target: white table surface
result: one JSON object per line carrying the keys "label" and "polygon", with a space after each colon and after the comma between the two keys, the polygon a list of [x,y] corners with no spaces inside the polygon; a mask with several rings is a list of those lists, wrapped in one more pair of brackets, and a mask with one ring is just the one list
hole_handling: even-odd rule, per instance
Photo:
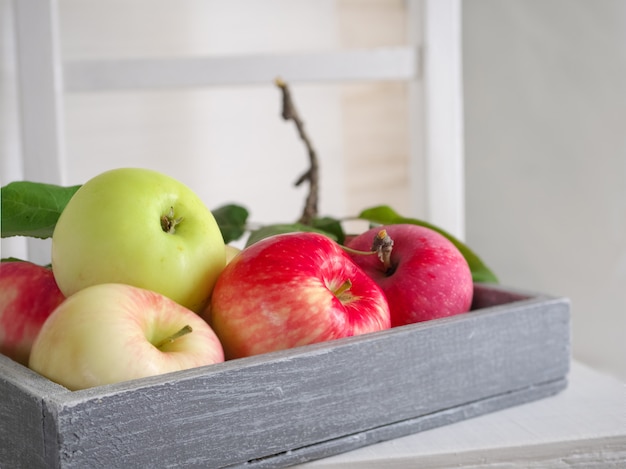
{"label": "white table surface", "polygon": [[626,469],[626,384],[576,362],[572,362],[568,388],[555,396],[393,440],[373,445],[335,456],[295,466],[302,469],[377,468],[418,468],[422,469],[447,468],[495,468],[499,469],[570,468],[582,469],[603,468]]}

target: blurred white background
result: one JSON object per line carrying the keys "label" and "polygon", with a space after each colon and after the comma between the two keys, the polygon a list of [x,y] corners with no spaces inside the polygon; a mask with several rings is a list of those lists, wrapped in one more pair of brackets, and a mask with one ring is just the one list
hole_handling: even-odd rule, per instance
{"label": "blurred white background", "polygon": [[[497,272],[503,284],[571,297],[575,358],[626,380],[626,15],[626,3],[619,0],[461,0],[465,125],[465,240]],[[307,166],[306,155],[292,125],[279,118],[280,98],[274,85],[226,86],[213,89],[130,91],[70,94],[64,101],[67,154],[62,175],[64,184],[78,184],[108,168],[131,165],[153,167],[184,181],[200,194],[210,208],[233,200],[250,208],[252,220],[263,222],[286,221],[298,218],[306,189],[294,189],[291,184]],[[339,47],[397,46],[408,42],[406,1],[360,0],[205,1],[201,0],[58,0],[62,55],[65,60],[208,54],[213,55],[327,50]],[[339,216],[354,214],[364,207],[385,203],[410,216],[428,217],[420,182],[422,168],[409,162],[409,143],[416,133],[408,124],[409,87],[401,82],[348,84],[300,84],[292,89],[322,162],[321,213]],[[0,0],[0,180],[3,185],[22,176],[13,11],[14,0]],[[2,255],[21,255],[20,243],[2,241]]]}
{"label": "blurred white background", "polygon": [[626,380],[626,2],[618,0],[567,0],[523,1],[471,0],[463,2],[466,184],[466,239],[500,275],[502,282],[571,297],[572,304],[574,356]]}

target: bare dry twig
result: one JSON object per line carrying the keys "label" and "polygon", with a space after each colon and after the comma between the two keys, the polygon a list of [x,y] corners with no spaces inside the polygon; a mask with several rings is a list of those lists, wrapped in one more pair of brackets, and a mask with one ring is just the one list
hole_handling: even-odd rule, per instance
{"label": "bare dry twig", "polygon": [[309,138],[304,128],[304,123],[300,117],[295,107],[290,90],[286,82],[279,78],[276,78],[275,83],[282,92],[282,116],[284,120],[293,120],[301,139],[305,144],[308,153],[310,168],[299,177],[295,183],[296,187],[307,181],[309,182],[309,192],[307,196],[303,212],[299,220],[300,223],[311,226],[318,212],[319,188],[319,165],[317,155]]}

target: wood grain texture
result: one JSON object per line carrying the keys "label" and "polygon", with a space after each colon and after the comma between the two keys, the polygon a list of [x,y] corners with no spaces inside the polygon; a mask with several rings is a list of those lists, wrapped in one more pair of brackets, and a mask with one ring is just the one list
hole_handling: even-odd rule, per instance
{"label": "wood grain texture", "polygon": [[[247,464],[278,467],[341,452],[355,447],[469,417],[562,390],[569,367],[569,303],[565,299],[542,297],[532,298],[500,288],[476,286],[477,299],[485,295],[493,305],[465,315],[398,328],[382,332],[233,361],[161,376],[76,392],[58,392],[43,398],[44,405],[21,408],[18,413],[41,413],[46,424],[45,466],[66,468],[92,466],[121,467],[152,465],[158,459],[159,466],[220,467]],[[42,458],[41,449],[33,448],[28,462]],[[31,428],[24,436],[36,431],[37,420],[31,414]],[[1,422],[0,435],[8,434],[10,428]]]}
{"label": "wood grain texture", "polygon": [[45,398],[56,393],[69,391],[32,372],[23,366],[0,354],[0,468],[5,469],[16,467],[45,467],[46,463],[45,459],[47,439],[44,434],[43,407]]}
{"label": "wood grain texture", "polygon": [[278,454],[270,457],[248,462],[240,467],[262,469],[284,467],[320,459],[375,444],[465,420],[509,407],[518,405],[553,395],[566,388],[567,384],[565,378],[524,388],[520,390],[461,405],[453,408],[375,428],[363,432]]}
{"label": "wood grain texture", "polygon": [[621,380],[572,360],[567,389],[556,395],[524,405],[518,405],[477,418],[365,447],[342,454],[295,466],[301,469],[377,469],[381,467],[399,469],[479,469],[552,469],[556,468],[579,469],[616,469],[626,467],[626,388]]}

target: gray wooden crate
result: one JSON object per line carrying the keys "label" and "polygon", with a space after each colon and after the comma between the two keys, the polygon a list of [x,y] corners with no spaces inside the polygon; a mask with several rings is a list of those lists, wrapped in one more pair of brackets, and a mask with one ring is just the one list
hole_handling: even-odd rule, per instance
{"label": "gray wooden crate", "polygon": [[473,311],[464,315],[406,326],[377,333],[288,350],[165,375],[73,392],[53,383],[0,354],[0,468],[171,467],[285,467],[432,428],[555,394],[566,387],[570,361],[570,307],[567,298],[538,295],[496,286],[476,285]]}

